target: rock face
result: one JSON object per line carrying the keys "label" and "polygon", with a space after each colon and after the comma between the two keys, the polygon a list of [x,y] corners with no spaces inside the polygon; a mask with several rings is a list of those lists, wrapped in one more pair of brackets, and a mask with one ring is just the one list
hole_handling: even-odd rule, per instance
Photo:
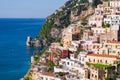
{"label": "rock face", "polygon": [[38,39],[39,39],[41,44],[44,46],[48,46],[51,42],[58,41],[60,40],[62,31],[65,27],[67,27],[71,24],[75,22],[79,22],[81,17],[84,17],[83,16],[83,15],[81,16],[81,14],[86,12],[88,9],[89,11],[89,9],[91,5],[89,5],[89,0],[70,0],[68,1],[61,7],[57,10],[51,15],[47,17],[46,22],[43,26],[40,32]]}
{"label": "rock face", "polygon": [[32,46],[37,47],[41,47],[40,39],[39,41],[38,39],[32,40],[32,37],[29,36],[27,37],[26,46],[31,47]]}
{"label": "rock face", "polygon": [[57,28],[52,28],[50,33],[52,38],[55,39],[59,37],[61,36],[59,36],[61,31]]}

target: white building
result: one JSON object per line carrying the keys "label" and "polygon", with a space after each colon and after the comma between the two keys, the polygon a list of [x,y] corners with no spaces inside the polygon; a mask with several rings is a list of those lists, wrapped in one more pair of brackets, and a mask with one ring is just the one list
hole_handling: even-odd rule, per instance
{"label": "white building", "polygon": [[104,19],[104,23],[107,23],[111,25],[120,25],[120,15],[110,14],[112,15],[106,15],[106,17]]}
{"label": "white building", "polygon": [[87,60],[87,52],[80,52],[80,54],[78,56],[78,60],[79,60],[81,64],[86,64]]}
{"label": "white building", "polygon": [[35,80],[63,80],[60,78],[55,76],[55,74],[47,72],[43,73],[39,73],[38,75],[38,78]]}
{"label": "white building", "polygon": [[100,28],[94,27],[96,28],[91,28],[92,31],[94,35],[97,34],[98,34],[98,35],[106,32],[106,29],[101,27],[102,28]]}
{"label": "white building", "polygon": [[69,49],[69,50],[73,52],[78,50],[80,43],[80,41],[72,41],[70,46]]}
{"label": "white building", "polygon": [[114,7],[120,7],[120,1],[110,1],[110,7],[116,8]]}

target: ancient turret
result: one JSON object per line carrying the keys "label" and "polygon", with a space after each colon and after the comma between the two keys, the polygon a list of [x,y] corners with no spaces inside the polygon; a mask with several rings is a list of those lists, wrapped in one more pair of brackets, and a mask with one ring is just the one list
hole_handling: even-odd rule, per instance
{"label": "ancient turret", "polygon": [[27,38],[26,45],[28,46],[32,46],[32,39],[29,35]]}

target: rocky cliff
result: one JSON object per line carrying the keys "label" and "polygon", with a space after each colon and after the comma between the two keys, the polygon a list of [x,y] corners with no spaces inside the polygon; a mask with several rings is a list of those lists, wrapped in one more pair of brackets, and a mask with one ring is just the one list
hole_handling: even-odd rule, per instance
{"label": "rocky cliff", "polygon": [[51,15],[47,17],[46,22],[43,26],[41,30],[38,38],[43,46],[47,46],[52,42],[58,41],[58,43],[61,39],[61,33],[64,28],[73,23],[80,21],[80,20],[84,15],[85,17],[87,12],[92,6],[92,8],[97,7],[95,6],[101,2],[100,0],[93,0],[93,3],[92,0],[70,0],[68,1],[62,6]]}

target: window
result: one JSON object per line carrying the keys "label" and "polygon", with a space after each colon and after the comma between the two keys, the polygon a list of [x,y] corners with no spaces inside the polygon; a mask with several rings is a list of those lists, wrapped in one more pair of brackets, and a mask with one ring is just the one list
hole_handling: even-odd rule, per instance
{"label": "window", "polygon": [[98,62],[99,64],[99,59]]}
{"label": "window", "polygon": [[95,75],[95,78],[97,78],[97,75]]}
{"label": "window", "polygon": [[89,61],[90,62],[91,62],[90,58]]}
{"label": "window", "polygon": [[84,58],[82,58],[82,61],[84,61]]}
{"label": "window", "polygon": [[102,63],[102,60],[99,61]]}
{"label": "window", "polygon": [[113,53],[116,53],[116,51],[113,51]]}
{"label": "window", "polygon": [[107,60],[105,62],[107,65]]}
{"label": "window", "polygon": [[92,61],[95,62],[95,59]]}
{"label": "window", "polygon": [[92,73],[92,78],[94,76]]}
{"label": "window", "polygon": [[67,62],[67,65],[69,65],[69,62]]}
{"label": "window", "polygon": [[105,54],[106,50],[102,50],[102,53]]}

